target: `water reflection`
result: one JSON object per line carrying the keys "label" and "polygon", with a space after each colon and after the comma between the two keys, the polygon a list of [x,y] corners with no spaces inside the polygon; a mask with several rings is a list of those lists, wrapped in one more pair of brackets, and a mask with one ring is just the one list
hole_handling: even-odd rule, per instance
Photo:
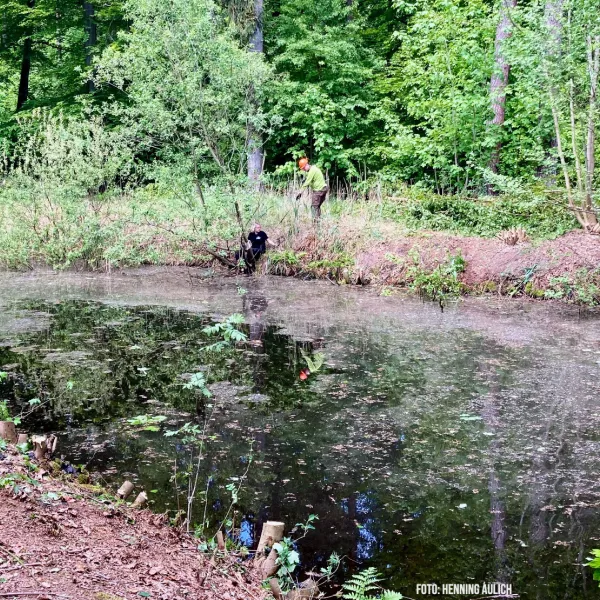
{"label": "water reflection", "polygon": [[[598,546],[600,487],[600,411],[597,405],[598,355],[576,353],[577,339],[554,339],[549,333],[543,344],[506,344],[469,327],[442,330],[407,321],[381,324],[369,313],[349,324],[334,317],[328,325],[300,318],[276,324],[269,318],[271,301],[267,293],[253,289],[239,298],[239,310],[245,316],[249,345],[208,359],[201,349],[206,317],[162,307],[118,307],[78,301],[22,303],[9,308],[26,314],[45,313],[44,329],[8,335],[0,348],[0,363],[14,375],[0,385],[0,392],[16,408],[36,396],[51,400],[27,426],[60,432],[62,452],[74,463],[86,463],[108,483],[118,483],[126,474],[151,491],[155,510],[178,510],[172,482],[175,460],[180,471],[189,467],[189,449],[182,441],[151,432],[132,430],[126,419],[139,414],[167,415],[166,428],[173,429],[188,421],[211,424],[202,472],[213,527],[224,517],[232,498],[226,486],[240,478],[253,458],[235,515],[238,539],[251,546],[266,519],[282,519],[291,526],[317,513],[317,529],[298,544],[306,567],[323,566],[331,550],[349,558],[345,570],[372,564],[386,574],[388,585],[414,597],[415,583],[506,581],[524,598],[584,598],[596,592],[581,564],[590,548]],[[300,349],[325,352],[327,365],[303,382],[297,376],[304,364]],[[203,371],[214,395],[210,401],[182,386],[187,375]],[[202,520],[204,506],[198,505],[195,518]]]}

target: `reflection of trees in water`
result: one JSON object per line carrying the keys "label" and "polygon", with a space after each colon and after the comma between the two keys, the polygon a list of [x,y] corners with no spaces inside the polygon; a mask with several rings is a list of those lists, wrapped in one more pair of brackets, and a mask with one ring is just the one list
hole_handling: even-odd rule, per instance
{"label": "reflection of trees in water", "polygon": [[[580,579],[565,585],[564,580],[574,576],[599,522],[598,514],[587,504],[600,498],[595,480],[599,459],[594,442],[599,423],[574,368],[570,376],[561,375],[557,387],[577,400],[556,394],[556,357],[544,356],[544,370],[530,360],[527,349],[501,347],[469,331],[395,330],[374,332],[360,322],[344,330],[333,324],[329,330],[306,324],[307,338],[327,337],[326,358],[335,365],[300,383],[298,343],[267,323],[268,299],[258,290],[241,299],[251,341],[261,341],[250,350],[210,358],[210,380],[249,383],[271,400],[247,410],[232,403],[218,413],[212,426],[219,439],[210,443],[201,477],[213,477],[209,492],[210,507],[229,506],[229,494],[223,485],[244,472],[249,440],[253,437],[255,462],[242,492],[240,535],[252,538],[266,518],[281,518],[292,525],[312,513],[320,515],[316,531],[301,542],[305,562],[324,561],[332,549],[377,566],[394,580],[390,588],[412,581],[463,581],[473,577],[501,579],[510,574],[517,593],[537,593],[539,597],[579,597]],[[23,374],[17,400],[24,402],[42,388],[53,394],[71,379],[75,389],[57,399],[47,427],[61,426],[72,412],[78,443],[98,435],[102,428],[76,429],[86,418],[100,422],[134,413],[161,411],[170,406],[195,415],[199,423],[206,419],[206,408],[200,397],[181,388],[179,376],[206,367],[209,360],[199,351],[204,318],[167,309],[135,309],[66,302],[48,309],[55,313],[48,332],[21,336],[23,344],[36,343],[41,347],[88,351],[101,367],[91,371],[88,364],[42,363],[36,351],[19,355],[0,349],[1,360],[18,363]],[[131,436],[115,427],[104,432],[108,444],[96,452],[96,465],[137,474],[148,489],[158,488],[156,508],[173,507],[171,478],[174,455],[184,463],[184,450],[158,434]],[[531,582],[532,574],[555,584],[557,592]],[[480,415],[484,421],[460,421],[461,413]],[[82,455],[82,462],[97,451],[89,447]],[[571,546],[554,546],[555,541],[568,541]],[[223,507],[210,516],[221,519]]]}
{"label": "reflection of trees in water", "polygon": [[255,356],[252,361],[252,376],[254,384],[253,392],[260,393],[263,391],[267,374],[263,364],[268,358],[265,352],[265,343],[264,338],[267,327],[266,314],[265,314],[268,307],[268,300],[260,291],[254,290],[243,296],[243,313],[249,329],[249,340],[251,349]]}

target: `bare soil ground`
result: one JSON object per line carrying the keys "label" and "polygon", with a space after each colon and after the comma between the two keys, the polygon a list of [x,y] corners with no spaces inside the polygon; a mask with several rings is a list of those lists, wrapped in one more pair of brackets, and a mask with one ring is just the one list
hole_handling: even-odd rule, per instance
{"label": "bare soil ground", "polygon": [[407,258],[411,249],[418,253],[422,266],[432,268],[446,260],[449,254],[461,253],[467,264],[462,280],[470,287],[489,282],[498,283],[507,277],[521,277],[528,268],[536,267],[534,281],[540,288],[544,288],[552,277],[572,274],[581,269],[590,271],[600,268],[600,236],[589,235],[581,231],[573,231],[561,237],[535,244],[525,243],[509,246],[499,240],[474,237],[464,237],[434,232],[401,238],[391,243],[387,241],[358,254],[357,261],[358,268],[376,273],[376,279],[384,283],[391,283],[399,268],[385,256],[390,254]]}
{"label": "bare soil ground", "polygon": [[0,481],[15,473],[25,475],[33,480],[22,481],[0,490],[0,598],[12,600],[139,600],[145,598],[165,600],[263,600],[268,595],[260,588],[260,578],[247,562],[238,562],[232,555],[213,558],[200,554],[195,540],[165,523],[164,517],[145,510],[136,510],[101,499],[86,486],[51,478],[41,469],[36,472],[26,469],[23,458],[10,446],[8,451],[0,452]]}

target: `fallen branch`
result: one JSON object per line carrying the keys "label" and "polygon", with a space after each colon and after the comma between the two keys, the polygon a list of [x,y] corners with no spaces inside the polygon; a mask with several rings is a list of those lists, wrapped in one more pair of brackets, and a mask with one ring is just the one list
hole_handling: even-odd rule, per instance
{"label": "fallen branch", "polygon": [[230,260],[214,252],[207,248],[205,248],[205,251],[226,266],[234,268],[237,267],[237,264]]}

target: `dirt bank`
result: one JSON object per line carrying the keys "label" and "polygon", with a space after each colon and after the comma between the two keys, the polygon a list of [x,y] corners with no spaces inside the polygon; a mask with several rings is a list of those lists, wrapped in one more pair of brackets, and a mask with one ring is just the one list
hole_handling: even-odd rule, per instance
{"label": "dirt bank", "polygon": [[26,460],[10,445],[7,450],[0,452],[0,597],[10,599],[32,598],[39,600],[71,599],[76,600],[130,600],[144,598],[168,600],[262,600],[268,595],[261,589],[259,576],[245,564],[230,556],[217,558],[216,563],[197,551],[197,540],[167,525],[163,516],[117,504],[87,487],[76,483],[51,478],[44,470],[26,466]]}
{"label": "dirt bank", "polygon": [[445,260],[448,255],[460,252],[466,261],[466,268],[463,274],[463,280],[469,287],[491,281],[498,283],[506,277],[521,277],[527,269],[535,268],[534,280],[541,288],[549,284],[551,278],[572,274],[581,269],[590,270],[600,268],[600,236],[593,236],[580,231],[573,231],[561,237],[536,244],[526,243],[510,246],[497,239],[489,239],[474,237],[465,237],[433,232],[416,236],[399,239],[397,243],[380,244],[357,256],[357,265],[361,268],[371,270],[381,269],[381,276],[383,280],[394,272],[394,264],[385,256],[390,253],[400,257],[407,256],[412,251],[418,253],[422,265],[430,268]]}
{"label": "dirt bank", "polygon": [[466,292],[491,291],[516,295],[527,294],[539,299],[544,297],[577,301],[587,304],[600,304],[600,236],[591,235],[575,230],[553,240],[521,243],[512,247],[497,239],[461,236],[438,232],[420,232],[414,235],[386,235],[384,239],[376,243],[359,241],[360,231],[346,232],[346,237],[332,239],[309,232],[299,235],[293,240],[289,251],[273,251],[266,270],[274,274],[306,275],[329,279],[340,278],[348,283],[369,282],[376,285],[406,287],[410,285],[417,269],[422,273],[431,272],[448,261],[451,256],[461,255],[466,262],[465,269],[459,276]]}

